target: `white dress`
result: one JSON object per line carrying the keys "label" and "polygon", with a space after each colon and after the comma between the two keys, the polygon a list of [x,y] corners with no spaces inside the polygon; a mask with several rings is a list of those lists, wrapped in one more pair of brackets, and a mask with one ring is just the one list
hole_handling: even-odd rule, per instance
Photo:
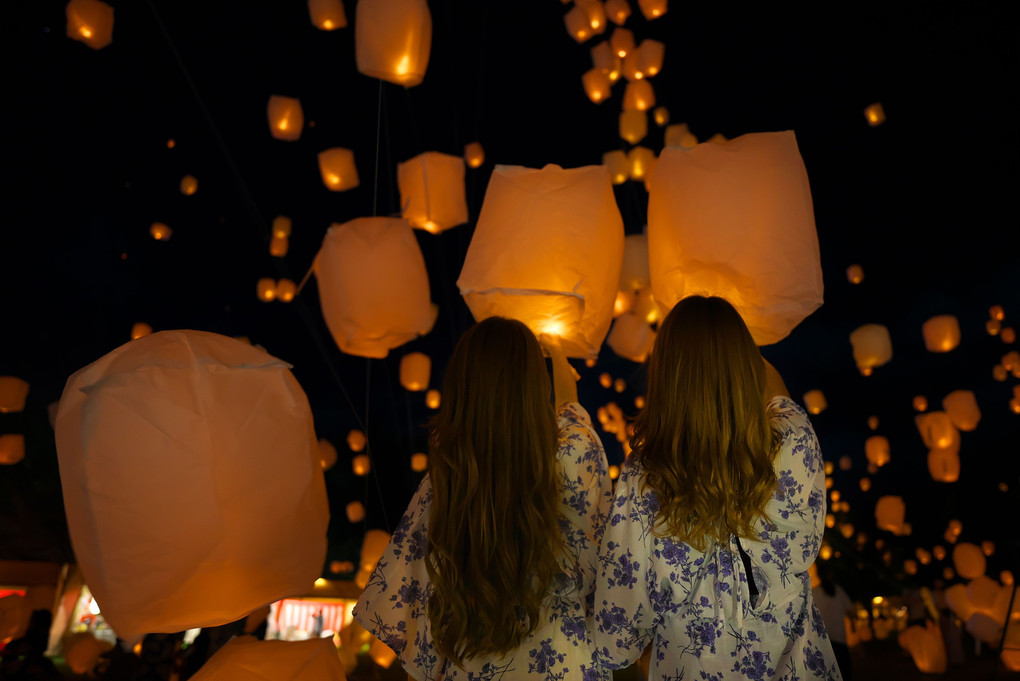
{"label": "white dress", "polygon": [[557,459],[560,500],[560,521],[565,557],[560,560],[562,572],[556,576],[544,603],[543,622],[517,649],[500,658],[476,658],[465,662],[463,668],[440,656],[433,644],[426,607],[433,588],[428,579],[425,562],[432,489],[426,474],[392,537],[353,612],[358,622],[394,650],[410,677],[422,681],[451,680],[530,679],[546,681],[609,681],[609,671],[597,667],[592,636],[593,594],[598,562],[597,551],[613,494],[604,450],[585,410],[577,403],[562,404],[557,413],[559,431]]}
{"label": "white dress", "polygon": [[746,572],[734,535],[724,544],[710,544],[704,552],[652,532],[659,506],[654,491],[643,486],[644,472],[632,463],[624,465],[600,552],[603,569],[596,587],[596,644],[602,664],[614,670],[631,664],[649,643],[653,643],[649,681],[763,679],[842,679],[818,610],[814,607],[808,571],[818,552],[824,528],[825,498],[824,464],[815,434],[806,413],[788,397],[776,397],[769,403],[774,423],[783,436],[781,449],[774,463],[778,485],[766,509],[773,526],[759,520],[754,526],[756,537],[739,539],[750,559],[755,584],[760,594],[752,605]]}

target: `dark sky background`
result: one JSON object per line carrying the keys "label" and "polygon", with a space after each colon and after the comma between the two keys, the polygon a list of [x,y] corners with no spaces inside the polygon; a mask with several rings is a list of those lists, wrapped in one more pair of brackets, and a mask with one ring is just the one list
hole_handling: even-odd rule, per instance
{"label": "dark sky background", "polygon": [[[145,321],[158,330],[188,328],[246,337],[291,364],[314,409],[317,433],[337,445],[340,460],[326,475],[332,509],[329,560],[355,560],[366,527],[393,528],[421,476],[409,469],[410,454],[426,449],[424,395],[404,391],[397,381],[400,356],[415,349],[432,355],[435,388],[454,343],[472,321],[455,285],[494,164],[582,166],[599,163],[605,150],[629,147],[616,135],[623,83],[599,106],[588,101],[580,84],[591,47],[610,33],[579,45],[567,35],[557,0],[432,2],[432,57],[424,84],[407,89],[358,74],[354,57],[354,1],[345,0],[350,26],[331,33],[313,28],[304,2],[154,0],[117,3],[113,44],[97,52],[65,36],[64,2],[18,3],[9,17],[3,72],[4,217],[0,230],[0,375],[17,375],[32,383],[25,413],[0,415],[0,432],[25,432],[28,455],[17,465],[0,467],[0,558],[70,561],[53,437],[46,414],[70,374],[127,341],[134,321]],[[835,472],[835,486],[852,507],[844,519],[870,537],[862,549],[830,529],[826,537],[841,554],[834,562],[857,598],[898,589],[903,560],[940,542],[949,518],[963,520],[962,541],[996,541],[988,573],[1017,568],[1017,519],[1020,515],[1020,418],[1007,407],[1016,379],[994,382],[991,369],[1011,347],[984,331],[989,305],[1003,305],[1007,324],[1020,327],[1020,234],[1015,209],[1018,110],[1015,102],[1017,9],[1013,3],[726,3],[674,3],[663,18],[647,23],[635,6],[626,28],[666,43],[665,67],[652,81],[659,102],[700,137],[793,129],[811,179],[825,283],[825,304],[786,339],[762,352],[779,368],[796,400],[812,387],[825,391],[829,410],[813,418],[827,461],[852,456],[852,470]],[[330,223],[399,211],[395,165],[426,150],[458,154],[475,139],[486,148],[486,164],[466,174],[470,222],[437,236],[417,231],[440,315],[432,332],[377,361],[340,354],[322,319],[314,277],[293,304],[258,302],[254,289],[260,276],[302,280]],[[984,418],[976,431],[962,435],[960,481],[949,485],[931,481],[910,400],[922,393],[936,409],[946,392],[974,389]],[[641,367],[604,349],[595,368],[578,363],[581,401],[591,411],[614,400],[631,416],[643,381]],[[865,322],[888,325],[894,343],[894,360],[865,379],[854,366],[848,334]],[[346,193],[329,192],[320,182],[316,154],[334,145],[354,149],[362,185]],[[265,110],[272,93],[301,98],[307,126],[299,142],[277,142],[268,133]],[[963,332],[960,348],[940,356],[925,351],[920,325],[933,314],[956,314]],[[913,536],[896,537],[874,528],[874,502],[885,493],[903,495]],[[868,415],[877,415],[893,457],[861,492]],[[344,435],[366,422],[379,477],[353,477]],[[628,234],[642,232],[648,195],[638,182],[615,188]],[[282,260],[268,255],[269,224],[278,213],[294,219],[289,253]],[[367,502],[367,520],[352,526],[342,510],[355,498]],[[597,378],[604,370],[629,382],[623,394],[601,388]],[[862,110],[881,101],[889,120],[869,128]],[[174,228],[170,242],[154,242],[147,229],[157,219]],[[935,563],[907,580],[930,585],[945,564]],[[603,434],[610,463],[621,463],[623,453],[613,434]],[[865,281],[852,287],[844,272],[852,262],[864,266]],[[200,179],[194,197],[177,191],[185,173]],[[661,150],[663,131],[652,124],[644,145]],[[893,556],[887,567],[873,541],[882,538]]]}

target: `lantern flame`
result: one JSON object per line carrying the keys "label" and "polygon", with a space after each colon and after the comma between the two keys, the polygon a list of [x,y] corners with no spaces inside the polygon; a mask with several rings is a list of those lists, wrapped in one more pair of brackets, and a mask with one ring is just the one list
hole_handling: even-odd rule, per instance
{"label": "lantern flame", "polygon": [[80,33],[83,37],[87,38],[91,38],[93,33],[91,29],[85,25],[80,28]]}
{"label": "lantern flame", "polygon": [[407,75],[410,71],[410,55],[406,54],[405,53],[397,64],[395,69],[397,74],[402,76]]}

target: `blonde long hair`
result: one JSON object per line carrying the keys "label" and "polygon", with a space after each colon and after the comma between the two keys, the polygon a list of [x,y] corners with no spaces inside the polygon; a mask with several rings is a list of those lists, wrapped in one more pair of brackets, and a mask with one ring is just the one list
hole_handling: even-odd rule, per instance
{"label": "blonde long hair", "polygon": [[754,536],[752,526],[757,518],[767,518],[765,508],[775,489],[776,479],[772,464],[779,447],[779,436],[771,424],[765,401],[766,373],[762,357],[739,313],[724,298],[693,296],[680,301],[666,317],[659,330],[649,362],[646,405],[635,422],[632,457],[644,468],[646,484],[657,494],[659,505],[656,527],[702,551],[711,540],[727,543],[730,533],[749,538]]}
{"label": "blonde long hair", "polygon": [[481,655],[504,654],[516,648],[539,625],[543,598],[558,567],[557,556],[561,549],[556,480],[557,427],[550,397],[550,383],[541,349],[532,332],[521,322],[491,317],[471,327],[458,342],[444,375],[442,407],[430,424],[430,475],[433,495],[425,566],[434,589],[427,608],[437,651],[457,663]]}

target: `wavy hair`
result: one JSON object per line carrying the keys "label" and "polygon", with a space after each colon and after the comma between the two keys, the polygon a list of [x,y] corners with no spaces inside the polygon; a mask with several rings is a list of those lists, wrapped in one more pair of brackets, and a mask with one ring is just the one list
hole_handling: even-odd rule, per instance
{"label": "wavy hair", "polygon": [[444,375],[442,407],[430,423],[430,475],[433,492],[425,566],[434,589],[427,606],[435,646],[441,654],[458,663],[482,655],[502,655],[516,648],[539,625],[542,601],[558,568],[557,557],[561,549],[556,471],[557,429],[551,399],[551,386],[541,348],[532,332],[521,322],[495,317],[476,323],[459,340]]}
{"label": "wavy hair", "polygon": [[655,532],[663,531],[701,551],[712,541],[727,542],[730,534],[753,538],[752,524],[759,518],[767,519],[766,506],[775,489],[776,477],[772,466],[781,438],[772,425],[765,401],[766,374],[764,362],[752,337],[738,312],[724,298],[692,296],[681,300],[662,322],[649,360],[646,405],[635,421],[631,456],[645,471],[645,483],[657,494],[659,506]]}

